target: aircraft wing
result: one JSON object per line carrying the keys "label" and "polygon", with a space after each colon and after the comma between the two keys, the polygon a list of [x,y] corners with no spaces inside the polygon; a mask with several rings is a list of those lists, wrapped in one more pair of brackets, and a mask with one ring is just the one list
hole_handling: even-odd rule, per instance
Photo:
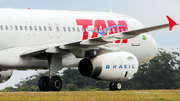
{"label": "aircraft wing", "polygon": [[171,31],[173,27],[173,26],[178,25],[175,21],[173,21],[168,15],[167,18],[169,22],[170,23],[155,26],[149,27],[144,28],[140,29],[133,30],[119,33],[105,36],[91,39],[81,41],[80,44],[81,45],[98,45],[105,44],[109,42],[115,41],[121,39],[128,39],[133,38],[140,34],[144,33],[158,30],[163,29],[169,27],[170,32]]}
{"label": "aircraft wing", "polygon": [[73,53],[76,57],[84,57],[85,52],[89,50],[95,49],[97,50],[99,45],[103,45],[108,43],[114,41],[121,39],[128,39],[133,38],[139,35],[140,34],[157,30],[169,27],[170,32],[171,31],[173,26],[178,25],[175,21],[173,21],[168,15],[167,18],[169,21],[169,23],[168,24],[164,24],[151,27],[150,27],[139,29],[128,31],[123,32],[115,34],[99,37],[85,40],[81,40],[76,42],[72,42],[70,43],[57,45],[52,48],[53,47],[49,48],[41,49],[24,53],[20,56],[35,56],[44,53],[60,53],[64,51],[62,50],[68,50]]}

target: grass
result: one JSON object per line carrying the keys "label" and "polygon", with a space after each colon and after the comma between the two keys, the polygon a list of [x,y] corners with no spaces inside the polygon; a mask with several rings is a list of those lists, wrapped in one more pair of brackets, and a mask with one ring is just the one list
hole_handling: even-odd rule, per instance
{"label": "grass", "polygon": [[117,100],[120,101],[180,101],[180,90],[129,90],[125,91],[72,91],[54,92],[11,92],[1,92],[0,95],[0,101],[40,101],[48,100],[53,101],[113,101]]}

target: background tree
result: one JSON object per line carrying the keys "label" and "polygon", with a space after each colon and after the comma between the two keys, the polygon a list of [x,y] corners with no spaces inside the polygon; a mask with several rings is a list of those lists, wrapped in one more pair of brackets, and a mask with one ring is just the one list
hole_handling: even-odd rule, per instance
{"label": "background tree", "polygon": [[180,86],[180,67],[179,69],[180,64],[180,60],[179,56],[180,54],[177,52],[167,52],[164,50],[159,50],[158,54],[151,60],[148,62],[140,66],[139,69],[137,76],[132,80],[125,82],[123,82],[125,86],[124,89],[178,89]]}
{"label": "background tree", "polygon": [[77,85],[74,84],[70,84],[66,86],[66,90],[71,91],[78,91],[78,89]]}

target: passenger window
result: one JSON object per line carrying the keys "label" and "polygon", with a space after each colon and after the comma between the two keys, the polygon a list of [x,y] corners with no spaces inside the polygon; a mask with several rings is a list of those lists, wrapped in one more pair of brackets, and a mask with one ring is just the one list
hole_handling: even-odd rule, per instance
{"label": "passenger window", "polygon": [[15,29],[18,30],[18,28],[19,27],[15,26]]}
{"label": "passenger window", "polygon": [[113,27],[113,32],[115,32],[115,29]]}
{"label": "passenger window", "polygon": [[35,31],[37,31],[37,27],[35,25],[34,27]]}
{"label": "passenger window", "polygon": [[95,28],[95,32],[98,32],[97,29],[98,28]]}
{"label": "passenger window", "polygon": [[93,32],[92,26],[90,29],[91,32]]}
{"label": "passenger window", "polygon": [[75,28],[73,26],[73,32],[75,32]]}
{"label": "passenger window", "polygon": [[99,28],[99,32],[102,32],[102,30],[103,29]]}
{"label": "passenger window", "polygon": [[104,28],[104,32],[106,33],[106,28]]}
{"label": "passenger window", "polygon": [[51,25],[50,27],[49,25],[49,30],[52,31]]}
{"label": "passenger window", "polygon": [[13,26],[11,24],[10,26],[11,30],[13,30]]}
{"label": "passenger window", "polygon": [[22,26],[20,26],[20,30],[22,30]]}
{"label": "passenger window", "polygon": [[69,33],[71,31],[69,26],[68,29]]}
{"label": "passenger window", "polygon": [[25,26],[25,30],[27,31],[27,26]]}
{"label": "passenger window", "polygon": [[119,28],[117,28],[117,32],[119,33]]}
{"label": "passenger window", "polygon": [[64,32],[66,32],[66,28],[64,27],[63,26]]}
{"label": "passenger window", "polygon": [[89,31],[87,27],[86,29],[87,33]]}
{"label": "passenger window", "polygon": [[121,28],[121,32],[124,32],[123,28]]}
{"label": "passenger window", "polygon": [[42,30],[40,25],[39,28],[40,32]]}
{"label": "passenger window", "polygon": [[32,27],[30,26],[29,25],[30,31],[32,31]]}
{"label": "passenger window", "polygon": [[108,28],[109,32],[110,34],[111,32],[111,28]]}
{"label": "passenger window", "polygon": [[77,31],[79,32],[79,27],[77,27]]}
{"label": "passenger window", "polygon": [[3,26],[1,24],[1,30],[3,30]]}
{"label": "passenger window", "polygon": [[44,31],[46,31],[46,27],[44,25]]}
{"label": "passenger window", "polygon": [[6,30],[8,30],[8,26],[6,24],[5,28],[6,26]]}
{"label": "passenger window", "polygon": [[82,26],[82,32],[84,32],[84,28]]}
{"label": "passenger window", "polygon": [[56,27],[57,31],[59,31],[59,27]]}

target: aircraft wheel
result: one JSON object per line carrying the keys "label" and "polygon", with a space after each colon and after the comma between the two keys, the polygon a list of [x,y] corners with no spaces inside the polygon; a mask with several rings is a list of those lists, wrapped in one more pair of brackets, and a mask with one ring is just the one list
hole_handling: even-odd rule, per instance
{"label": "aircraft wheel", "polygon": [[50,78],[52,79],[49,80],[49,87],[51,91],[60,91],[62,88],[62,82],[60,77],[58,76],[54,76]]}
{"label": "aircraft wheel", "polygon": [[43,76],[39,79],[38,86],[40,91],[49,91],[49,77],[47,76]]}
{"label": "aircraft wheel", "polygon": [[114,82],[110,82],[109,84],[109,88],[112,92],[113,91],[115,90],[114,86]]}
{"label": "aircraft wheel", "polygon": [[114,85],[115,90],[121,90],[122,88],[122,86],[121,82],[115,82]]}

